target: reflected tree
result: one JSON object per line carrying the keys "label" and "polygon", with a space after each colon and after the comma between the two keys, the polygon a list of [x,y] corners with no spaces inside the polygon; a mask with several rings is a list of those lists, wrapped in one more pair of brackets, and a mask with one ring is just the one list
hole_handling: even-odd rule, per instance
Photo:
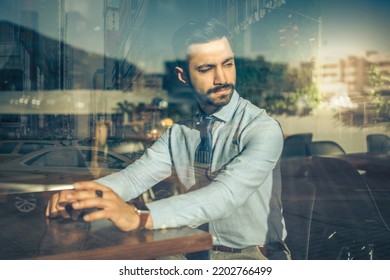
{"label": "reflected tree", "polygon": [[129,122],[133,121],[133,112],[135,108],[135,106],[133,103],[129,102],[126,100],[122,101],[124,102],[119,102],[118,101],[116,110],[118,111],[127,117],[127,121],[125,118],[124,122]]}
{"label": "reflected tree", "polygon": [[265,61],[263,57],[259,57],[255,60],[239,59],[236,60],[237,74],[237,87],[240,94],[262,108],[264,108],[271,114],[304,115],[308,114],[321,103],[320,95],[318,90],[312,79],[313,67],[312,63],[303,64],[298,68],[289,68],[287,64],[277,63],[272,63]]}
{"label": "reflected tree", "polygon": [[381,69],[377,65],[373,64],[369,66],[368,76],[368,80],[370,91],[369,89],[368,93],[371,98],[371,102],[375,109],[377,116],[377,121],[382,122],[390,122],[390,100],[385,98],[383,92],[384,87],[390,83],[390,77],[385,75]]}
{"label": "reflected tree", "polygon": [[369,98],[366,101],[354,104],[355,106],[351,108],[344,108],[333,117],[339,119],[344,125],[360,127],[364,124],[381,124],[390,126],[390,100],[386,95],[386,86],[390,84],[390,78],[375,64],[368,65],[367,74],[367,87],[369,89],[365,92],[365,96]]}

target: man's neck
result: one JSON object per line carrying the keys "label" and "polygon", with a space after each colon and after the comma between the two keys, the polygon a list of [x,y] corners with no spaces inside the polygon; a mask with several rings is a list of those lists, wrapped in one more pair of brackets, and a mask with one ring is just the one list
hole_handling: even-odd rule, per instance
{"label": "man's neck", "polygon": [[207,105],[201,104],[203,105],[198,104],[200,109],[201,110],[203,114],[208,115],[210,115],[220,110],[221,107],[219,107],[211,105]]}

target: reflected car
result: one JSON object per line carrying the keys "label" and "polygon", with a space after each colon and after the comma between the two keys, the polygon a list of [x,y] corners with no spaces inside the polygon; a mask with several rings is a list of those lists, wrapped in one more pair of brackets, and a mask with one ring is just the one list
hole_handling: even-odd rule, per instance
{"label": "reflected car", "polygon": [[72,184],[77,181],[88,180],[92,180],[121,170],[134,161],[129,158],[113,152],[106,152],[105,150],[92,147],[79,147],[63,147],[45,148],[28,154],[7,162],[0,164],[0,197],[0,201],[10,202],[8,197],[12,197],[11,204],[17,209],[22,212],[31,212],[36,208],[37,204],[36,196],[31,193],[38,192],[52,191],[62,189],[72,188]]}
{"label": "reflected car", "polygon": [[46,140],[2,140],[0,143],[0,163],[6,162],[29,153],[45,148],[51,147],[62,146],[67,146],[62,142],[58,141]]}
{"label": "reflected car", "polygon": [[107,145],[109,150],[114,152],[128,157],[133,160],[135,160],[141,157],[145,151],[151,144],[151,143],[146,140],[134,139],[130,140],[116,139],[111,139],[107,140]]}
{"label": "reflected car", "polygon": [[[110,137],[106,141],[106,145],[109,151],[111,151],[125,156],[133,160],[140,158],[144,153],[147,148],[152,144],[152,140],[138,138],[130,139],[126,139]],[[73,141],[72,145],[85,146],[93,146],[95,140],[90,138],[79,141]]]}

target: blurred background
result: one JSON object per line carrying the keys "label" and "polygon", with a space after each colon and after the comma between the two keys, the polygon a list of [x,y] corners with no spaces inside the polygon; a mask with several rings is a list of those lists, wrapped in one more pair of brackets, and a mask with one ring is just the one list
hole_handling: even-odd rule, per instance
{"label": "blurred background", "polygon": [[[390,136],[390,1],[382,0],[89,0],[0,0],[0,201],[23,213],[44,208],[44,200],[30,193],[71,187],[73,181],[92,179],[118,171],[138,158],[164,131],[181,118],[192,115],[197,109],[189,89],[181,85],[174,75],[175,59],[171,46],[171,38],[176,29],[189,20],[213,16],[227,25],[235,53],[237,73],[237,91],[279,121],[285,134],[283,157],[284,203],[290,235],[289,244],[296,258],[334,258],[345,254],[342,248],[351,246],[341,242],[331,254],[319,256],[301,245],[309,240],[311,215],[305,216],[304,206],[312,207],[315,164],[311,160],[311,156],[332,155],[356,155],[350,161],[369,185],[382,221],[390,215],[389,166]],[[144,200],[160,199],[176,193],[175,182],[167,180],[145,195]],[[0,206],[0,225],[12,216]],[[385,223],[386,228],[379,239],[388,245],[389,227]],[[390,258],[390,248],[386,247],[378,258]],[[361,204],[351,208],[361,212]],[[16,194],[11,200],[8,194]],[[301,232],[307,228],[307,236]]]}
{"label": "blurred background", "polygon": [[171,37],[176,28],[188,20],[203,17],[217,17],[229,27],[237,61],[237,89],[240,94],[266,110],[282,124],[286,136],[297,133],[312,132],[315,140],[331,139],[341,144],[347,152],[357,152],[366,150],[365,135],[375,133],[389,133],[389,75],[390,64],[388,32],[390,2],[378,0],[335,1],[307,0],[252,0],[240,1],[208,0],[186,1],[164,0],[131,0],[93,1],[57,0],[13,1],[1,0],[0,5],[0,139],[14,139],[31,138],[79,141],[94,141],[102,128],[107,138],[124,139],[134,138],[153,139],[176,120],[193,112],[194,108],[188,89],[181,87],[173,75],[174,58],[171,47]]}

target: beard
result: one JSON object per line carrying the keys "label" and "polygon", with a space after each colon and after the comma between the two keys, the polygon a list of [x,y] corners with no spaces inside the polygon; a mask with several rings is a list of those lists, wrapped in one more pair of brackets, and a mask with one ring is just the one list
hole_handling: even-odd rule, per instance
{"label": "beard", "polygon": [[[218,86],[208,90],[206,95],[205,98],[206,104],[214,106],[219,107],[227,105],[230,101],[232,96],[235,89],[235,85],[230,83],[231,84],[226,84]],[[218,93],[218,92],[224,90],[229,90],[225,93]]]}
{"label": "beard", "polygon": [[[212,106],[218,108],[222,107],[228,104],[230,101],[232,97],[233,93],[235,89],[235,84],[231,83],[227,83],[222,85],[217,86],[208,90],[204,93],[203,94],[197,91],[196,89],[190,81],[189,86],[193,91],[194,96],[200,106],[202,104],[208,106]],[[228,90],[227,92],[223,93],[217,93],[222,90]]]}

